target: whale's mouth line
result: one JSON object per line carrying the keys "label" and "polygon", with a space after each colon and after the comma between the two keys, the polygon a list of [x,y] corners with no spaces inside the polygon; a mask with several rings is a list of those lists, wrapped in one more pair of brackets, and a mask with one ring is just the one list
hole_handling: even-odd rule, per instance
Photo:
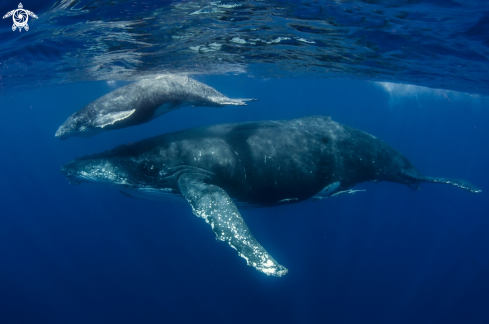
{"label": "whale's mouth line", "polygon": [[62,126],[60,126],[57,130],[55,134],[55,138],[56,137],[60,139],[65,139],[65,133],[62,129]]}
{"label": "whale's mouth line", "polygon": [[99,180],[95,179],[92,177],[82,175],[78,174],[72,175],[74,174],[67,174],[63,172],[63,169],[62,171],[65,175],[70,185],[78,185],[84,183],[92,183],[96,184],[101,183],[99,184],[105,183],[109,183]]}

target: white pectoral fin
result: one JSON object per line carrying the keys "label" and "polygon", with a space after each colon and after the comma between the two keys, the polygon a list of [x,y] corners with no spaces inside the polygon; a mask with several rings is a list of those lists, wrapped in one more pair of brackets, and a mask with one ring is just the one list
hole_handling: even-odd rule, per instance
{"label": "white pectoral fin", "polygon": [[242,106],[247,105],[246,102],[249,101],[257,101],[257,99],[239,99],[223,98],[225,99],[220,99],[218,100],[219,104],[224,106],[227,105],[237,105]]}
{"label": "white pectoral fin", "polygon": [[103,128],[107,126],[112,125],[129,117],[137,110],[135,109],[132,110],[115,112],[111,112],[106,114],[100,115],[97,116],[92,119],[92,126],[94,127],[98,127]]}
{"label": "white pectoral fin", "polygon": [[256,240],[251,233],[234,203],[227,193],[220,187],[210,184],[204,183],[201,177],[190,174],[185,174],[179,177],[178,184],[181,193],[191,205],[195,215],[204,219],[212,228],[218,240],[227,242],[232,247],[237,250],[239,255],[245,259],[249,265],[266,274],[279,277],[285,275],[288,271],[287,269],[276,262],[268,253]]}
{"label": "white pectoral fin", "polygon": [[245,102],[248,101],[258,101],[258,99],[253,98],[249,98],[245,99],[241,98],[243,99],[236,99],[234,100],[245,101]]}

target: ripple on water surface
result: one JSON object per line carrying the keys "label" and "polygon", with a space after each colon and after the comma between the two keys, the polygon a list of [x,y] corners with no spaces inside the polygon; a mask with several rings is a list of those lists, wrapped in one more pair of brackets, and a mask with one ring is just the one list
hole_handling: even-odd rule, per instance
{"label": "ripple on water surface", "polygon": [[[160,72],[211,73],[244,72],[263,77],[295,75],[319,77],[345,77],[399,82],[483,94],[489,94],[487,71],[489,28],[489,3],[485,1],[468,2],[441,0],[414,3],[406,0],[380,1],[224,1],[109,1],[61,0],[51,7],[41,4],[31,9],[40,19],[29,19],[29,32],[13,33],[7,20],[2,21],[0,48],[0,86],[2,90],[55,82],[86,80],[136,79]],[[1,7],[6,12],[14,8]]]}

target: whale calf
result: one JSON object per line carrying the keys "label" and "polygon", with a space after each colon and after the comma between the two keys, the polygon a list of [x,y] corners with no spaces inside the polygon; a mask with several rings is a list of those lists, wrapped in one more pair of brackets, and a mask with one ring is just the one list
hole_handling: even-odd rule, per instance
{"label": "whale calf", "polygon": [[176,75],[162,75],[152,79],[145,79],[119,88],[90,103],[70,116],[58,129],[55,136],[61,139],[66,139],[73,136],[84,137],[89,137],[105,131],[133,126],[148,122],[168,112],[186,106],[223,107],[229,105],[246,105],[246,101],[255,99],[230,99],[211,87],[186,76]]}
{"label": "whale calf", "polygon": [[243,204],[250,206],[271,206],[302,202],[309,199],[318,199],[348,191],[358,183],[366,181],[391,181],[407,185],[416,190],[421,182],[443,183],[455,186],[473,193],[481,193],[478,189],[466,181],[423,176],[403,155],[381,140],[367,133],[333,121],[330,117],[314,116],[290,120],[253,122],[217,125],[174,132],[146,139],[138,142],[120,146],[108,151],[75,159],[62,167],[61,171],[71,183],[92,182],[109,184],[134,197],[146,196],[155,199],[173,198],[190,204],[195,215],[202,218],[209,224],[219,240],[227,242],[251,266],[268,275],[281,276],[287,273],[287,269],[278,263],[257,241],[250,232],[237,207]]}

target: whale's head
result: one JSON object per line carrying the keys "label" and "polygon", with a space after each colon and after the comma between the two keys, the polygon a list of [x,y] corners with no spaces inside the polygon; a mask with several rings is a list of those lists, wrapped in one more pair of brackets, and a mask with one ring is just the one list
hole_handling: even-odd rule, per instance
{"label": "whale's head", "polygon": [[78,184],[83,182],[109,184],[122,186],[131,185],[133,181],[124,162],[116,161],[114,159],[101,157],[97,158],[97,157],[92,158],[88,156],[86,157],[78,158],[61,167],[61,171],[66,177],[71,184]]}
{"label": "whale's head", "polygon": [[[133,125],[134,119],[132,119],[136,110],[137,109],[107,111],[103,109],[94,109],[89,105],[71,115],[58,129],[55,136],[61,139],[66,139],[73,136],[82,137],[90,137],[105,131],[113,129],[121,128]],[[136,123],[139,121],[136,117]]]}
{"label": "whale's head", "polygon": [[58,138],[64,140],[70,137],[90,137],[102,131],[102,129],[97,128],[93,127],[92,122],[92,118],[87,114],[77,112],[68,117],[68,118],[58,129],[55,135]]}
{"label": "whale's head", "polygon": [[136,188],[144,184],[152,183],[153,170],[146,160],[141,160],[136,156],[129,154],[120,154],[118,147],[116,149],[97,154],[85,156],[74,160],[61,167],[61,171],[66,177],[71,184],[77,184],[85,182],[92,183],[107,184],[125,188]]}

